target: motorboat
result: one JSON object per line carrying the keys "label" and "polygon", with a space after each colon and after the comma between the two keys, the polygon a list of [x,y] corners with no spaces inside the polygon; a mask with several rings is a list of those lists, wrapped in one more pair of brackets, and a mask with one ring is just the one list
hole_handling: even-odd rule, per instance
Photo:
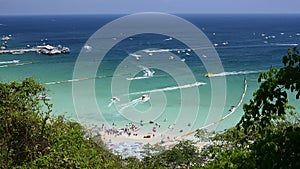
{"label": "motorboat", "polygon": [[44,95],[40,95],[40,97],[39,95],[37,99],[40,100],[47,100],[47,101],[51,100],[51,97],[46,96]]}
{"label": "motorboat", "polygon": [[211,73],[208,73],[204,75],[206,76],[204,77],[209,77],[207,78],[212,77],[215,76]]}
{"label": "motorboat", "polygon": [[144,102],[145,102],[149,100],[151,98],[147,95],[142,95],[141,99],[143,103]]}
{"label": "motorboat", "polygon": [[111,100],[113,102],[117,102],[121,100],[117,97],[112,97]]}

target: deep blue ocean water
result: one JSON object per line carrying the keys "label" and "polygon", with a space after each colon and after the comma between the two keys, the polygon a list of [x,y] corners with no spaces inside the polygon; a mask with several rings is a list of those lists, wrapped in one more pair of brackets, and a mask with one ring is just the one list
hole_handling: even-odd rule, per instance
{"label": "deep blue ocean water", "polygon": [[[276,67],[282,66],[281,59],[290,47],[297,47],[300,43],[300,15],[209,15],[183,14],[178,16],[183,18],[195,25],[202,30],[212,43],[217,44],[216,49],[222,62],[224,69],[227,73],[226,80],[227,84],[226,99],[223,116],[227,114],[231,106],[238,103],[244,88],[243,79],[247,77],[249,85],[244,103],[247,103],[252,96],[253,91],[259,86],[256,80],[260,71],[268,70],[271,66]],[[19,81],[26,77],[33,77],[40,82],[45,83],[72,79],[74,66],[78,55],[90,36],[104,25],[124,15],[71,15],[69,16],[0,16],[0,36],[12,35],[12,40],[7,42],[8,49],[24,48],[28,45],[35,46],[44,44],[68,46],[72,53],[52,56],[41,55],[30,53],[19,55],[0,54],[0,62],[15,60],[22,62],[34,62],[31,65],[0,67],[0,82],[6,82],[15,80]],[[98,70],[97,75],[111,76],[122,60],[138,51],[151,48],[166,49],[181,59],[185,59],[185,62],[194,74],[198,82],[205,82],[206,85],[197,87],[200,93],[199,112],[193,128],[203,127],[211,102],[210,79],[203,76],[207,73],[202,63],[195,55],[192,48],[189,52],[187,47],[176,39],[168,40],[170,37],[154,34],[140,34],[126,39],[116,45],[107,53]],[[111,78],[102,78],[95,81],[96,100],[106,121],[124,124],[128,122],[114,106],[108,107],[111,97]],[[62,114],[71,119],[77,119],[73,103],[71,82],[54,85],[46,85],[50,90],[51,101],[54,105],[54,114]],[[176,81],[164,71],[152,68],[156,71],[153,78],[131,81],[130,93],[164,88],[176,86]],[[168,124],[165,124],[164,128],[180,119],[176,119],[182,102],[179,90],[165,91],[167,100],[166,107],[156,119],[151,120],[161,122],[168,117]],[[243,112],[241,106],[237,111],[219,124],[218,129],[222,129],[230,127],[237,123]],[[97,116],[88,114],[90,108],[86,108],[87,116],[80,122],[89,123],[104,123],[97,120]],[[148,102],[136,105],[136,109],[143,111],[148,110],[152,105]],[[299,108],[299,102],[291,97],[290,102]],[[138,95],[130,95],[129,100],[137,99]],[[142,68],[140,74],[135,76],[143,76]],[[136,61],[135,65],[138,67],[140,62]],[[123,78],[131,77],[125,74]],[[229,44],[223,45],[226,41]]]}

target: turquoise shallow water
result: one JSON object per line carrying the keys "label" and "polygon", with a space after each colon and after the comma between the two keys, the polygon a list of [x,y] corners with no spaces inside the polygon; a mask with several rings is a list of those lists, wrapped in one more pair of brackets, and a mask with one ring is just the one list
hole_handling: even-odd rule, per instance
{"label": "turquoise shallow water", "polygon": [[[226,100],[223,112],[212,112],[215,117],[206,121],[211,107],[211,79],[204,76],[207,72],[203,64],[198,58],[193,51],[198,49],[190,49],[175,39],[161,35],[146,34],[138,35],[128,38],[118,44],[107,53],[97,72],[97,76],[111,76],[115,73],[119,76],[112,77],[95,78],[95,99],[101,113],[91,113],[89,103],[83,104],[84,112],[77,112],[82,123],[102,124],[100,116],[109,124],[115,123],[121,126],[133,121],[137,124],[143,119],[146,124],[150,119],[162,125],[160,130],[164,130],[174,123],[194,123],[188,130],[197,128],[219,119],[219,115],[225,116],[231,107],[239,102],[244,88],[244,78],[247,78],[249,86],[243,103],[247,103],[252,96],[253,91],[259,86],[256,80],[260,71],[267,70],[270,66],[279,67],[281,63],[281,58],[288,48],[296,46],[300,43],[299,29],[300,24],[295,22],[300,16],[294,15],[181,15],[204,32],[211,42],[219,44],[216,48],[222,62],[226,74]],[[0,16],[0,34],[7,35],[11,34],[13,39],[8,42],[8,48],[22,48],[29,44],[33,46],[45,43],[53,45],[61,44],[71,48],[71,54],[48,56],[31,53],[20,55],[0,55],[0,62],[18,60],[22,63],[27,62],[33,62],[33,64],[17,66],[0,67],[0,81],[5,82],[22,79],[28,77],[33,77],[41,83],[54,82],[72,79],[76,59],[88,38],[98,29],[106,23],[122,15],[98,15],[90,16]],[[72,83],[63,83],[47,86],[51,100],[54,105],[54,115],[62,114],[71,119],[78,120],[74,105],[72,91]],[[117,93],[121,101],[109,107],[110,99],[115,96],[112,92],[112,79],[126,83],[126,78],[143,77],[143,59],[137,61],[135,52],[150,49],[168,49],[157,53],[145,52],[141,54],[143,58],[158,55],[158,60],[153,61],[153,65],[147,65],[150,70],[155,70],[154,77],[131,81],[127,93]],[[241,106],[236,112],[217,125],[217,129],[222,129],[234,126],[243,114]],[[176,70],[181,74],[177,75],[184,83],[178,84],[173,76],[164,71],[155,68],[156,63]],[[180,65],[185,63],[194,75],[195,81],[190,80],[186,71]],[[150,94],[150,101],[134,103],[133,102],[144,94]],[[180,90],[174,87],[189,85],[191,86],[181,90],[189,96],[184,98],[184,106]],[[121,66],[121,72],[114,72],[125,58],[131,58],[128,63]],[[136,110],[140,111],[140,115],[128,120],[131,113]],[[129,66],[140,73],[135,75],[127,71]],[[292,98],[289,101],[299,109],[299,102]],[[161,56],[166,53],[176,57],[172,59]],[[122,92],[125,83],[116,84]],[[193,86],[196,81],[205,83],[205,85]],[[153,92],[153,90],[161,90],[166,94],[160,96],[161,92]],[[199,92],[199,98],[194,98],[195,91]],[[156,114],[148,117],[147,111]],[[195,107],[199,106],[199,110],[194,112]],[[218,84],[221,89],[225,84]],[[180,105],[185,108],[182,113]],[[179,65],[174,69],[171,65]],[[228,45],[221,44],[228,41]],[[185,62],[180,60],[185,58]],[[163,108],[159,108],[161,103]],[[221,77],[213,77],[217,79]]]}

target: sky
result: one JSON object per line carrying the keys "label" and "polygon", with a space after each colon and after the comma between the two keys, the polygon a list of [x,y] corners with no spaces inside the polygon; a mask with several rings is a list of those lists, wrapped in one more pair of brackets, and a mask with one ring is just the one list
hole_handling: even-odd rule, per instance
{"label": "sky", "polygon": [[140,12],[160,12],[176,14],[177,13],[248,13],[280,13],[289,14],[300,13],[300,0],[223,0],[0,0],[0,15],[50,15],[73,14],[105,14],[109,13],[126,14],[130,14]]}

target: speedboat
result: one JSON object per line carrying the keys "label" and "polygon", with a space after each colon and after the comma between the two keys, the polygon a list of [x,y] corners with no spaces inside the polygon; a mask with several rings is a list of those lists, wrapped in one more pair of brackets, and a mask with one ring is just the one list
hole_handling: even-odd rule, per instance
{"label": "speedboat", "polygon": [[213,74],[212,73],[208,73],[204,75],[206,76],[204,77],[209,77],[207,78],[212,77],[213,77]]}
{"label": "speedboat", "polygon": [[141,99],[143,103],[144,102],[145,102],[149,100],[151,98],[147,95],[142,95]]}
{"label": "speedboat", "polygon": [[117,102],[121,100],[117,97],[112,97],[111,100],[113,102]]}
{"label": "speedboat", "polygon": [[50,97],[43,95],[39,95],[37,99],[40,100],[47,100],[47,101],[51,100],[51,97]]}

